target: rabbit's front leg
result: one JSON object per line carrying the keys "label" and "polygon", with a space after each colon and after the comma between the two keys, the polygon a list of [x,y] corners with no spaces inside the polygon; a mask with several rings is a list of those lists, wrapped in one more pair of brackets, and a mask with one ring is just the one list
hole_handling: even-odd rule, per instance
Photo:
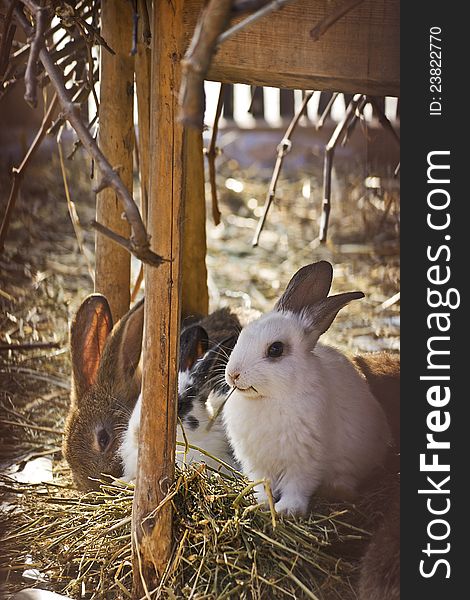
{"label": "rabbit's front leg", "polygon": [[319,486],[320,481],[313,478],[306,478],[305,474],[294,473],[292,474],[286,474],[278,488],[280,494],[280,498],[275,504],[275,509],[277,513],[286,513],[292,515],[307,516],[310,500],[313,494]]}

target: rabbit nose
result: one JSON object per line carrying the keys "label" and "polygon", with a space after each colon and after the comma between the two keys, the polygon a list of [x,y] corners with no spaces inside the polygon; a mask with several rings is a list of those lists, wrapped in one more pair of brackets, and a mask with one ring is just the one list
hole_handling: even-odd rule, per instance
{"label": "rabbit nose", "polygon": [[238,372],[234,373],[229,373],[228,375],[230,380],[235,384],[237,380],[240,376],[240,373]]}

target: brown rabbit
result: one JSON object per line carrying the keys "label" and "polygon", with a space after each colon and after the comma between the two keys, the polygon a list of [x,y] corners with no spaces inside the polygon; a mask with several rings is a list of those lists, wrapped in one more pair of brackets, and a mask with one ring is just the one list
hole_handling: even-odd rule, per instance
{"label": "brown rabbit", "polygon": [[122,467],[117,453],[121,434],[126,427],[140,391],[141,375],[139,367],[143,330],[143,300],[138,303],[113,327],[111,312],[106,298],[98,293],[87,297],[79,308],[71,327],[72,389],[70,407],[64,430],[63,453],[70,466],[76,486],[81,489],[98,488],[98,483],[89,478],[98,478],[102,472],[117,477],[121,475]]}
{"label": "brown rabbit", "polygon": [[[85,299],[77,312],[71,328],[72,383],[71,403],[64,430],[63,453],[70,466],[76,486],[81,489],[96,489],[100,486],[98,480],[103,472],[118,478],[123,474],[123,467],[118,450],[140,392],[141,384],[140,360],[142,345],[144,310],[143,299],[138,303],[113,327],[109,305],[104,295],[92,294]],[[218,310],[206,317],[190,319],[192,324],[184,323],[180,341],[179,370],[186,373],[206,350],[230,335],[237,334],[241,327],[238,317],[227,308]]]}

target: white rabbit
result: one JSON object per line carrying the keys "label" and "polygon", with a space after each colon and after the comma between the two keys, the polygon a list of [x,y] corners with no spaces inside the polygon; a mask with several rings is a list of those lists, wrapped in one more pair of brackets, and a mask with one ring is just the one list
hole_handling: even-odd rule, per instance
{"label": "white rabbit", "polygon": [[[383,462],[390,442],[390,432],[384,412],[370,391],[366,382],[349,360],[337,350],[317,343],[319,336],[329,328],[339,310],[352,300],[362,298],[363,292],[351,292],[328,297],[332,276],[332,266],[324,260],[304,267],[295,274],[273,311],[246,326],[242,331],[227,364],[225,374],[227,383],[235,389],[223,408],[223,419],[232,448],[246,475],[255,481],[269,479],[274,496],[276,511],[306,515],[312,495],[319,490],[339,499],[355,495],[360,483]],[[265,487],[261,483],[256,489],[258,502],[266,502]]]}

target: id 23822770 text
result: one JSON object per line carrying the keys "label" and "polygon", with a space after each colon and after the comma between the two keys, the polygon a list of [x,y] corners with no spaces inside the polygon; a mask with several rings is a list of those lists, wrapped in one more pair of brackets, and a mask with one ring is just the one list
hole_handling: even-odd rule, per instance
{"label": "id 23822770 text", "polygon": [[442,75],[442,32],[441,27],[434,26],[429,29],[429,90],[430,94],[429,109],[430,116],[440,116],[442,113],[443,98]]}

